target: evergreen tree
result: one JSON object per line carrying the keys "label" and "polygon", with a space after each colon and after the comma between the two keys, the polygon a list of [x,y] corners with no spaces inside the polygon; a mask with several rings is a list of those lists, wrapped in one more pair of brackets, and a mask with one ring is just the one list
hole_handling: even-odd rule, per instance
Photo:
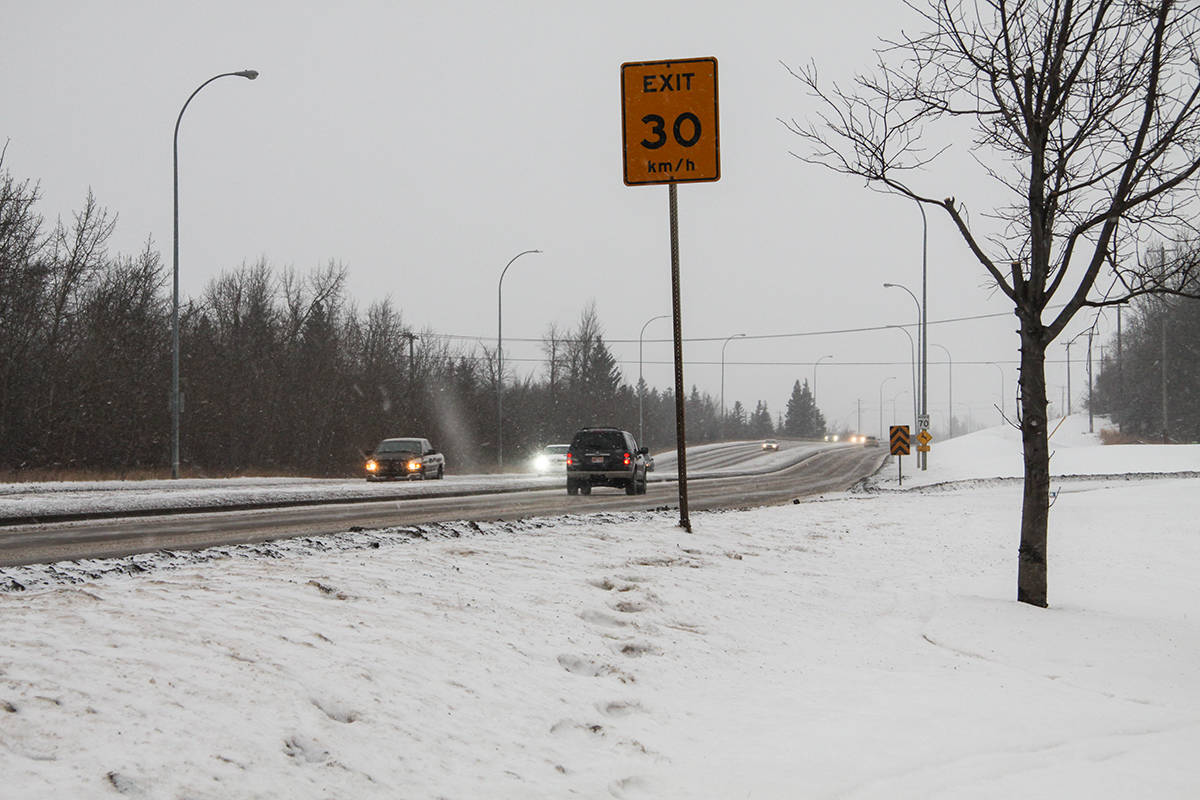
{"label": "evergreen tree", "polygon": [[729,438],[746,438],[748,431],[748,420],[745,408],[739,400],[735,402],[726,419],[726,436]]}
{"label": "evergreen tree", "polygon": [[756,408],[749,421],[749,433],[752,437],[759,438],[770,438],[775,432],[775,426],[773,425],[771,415],[765,402],[760,400],[756,403]]}
{"label": "evergreen tree", "polygon": [[818,438],[824,435],[826,426],[824,418],[816,407],[806,380],[802,385],[798,379],[794,385],[791,395],[787,404],[786,413],[782,432],[787,435],[799,438]]}

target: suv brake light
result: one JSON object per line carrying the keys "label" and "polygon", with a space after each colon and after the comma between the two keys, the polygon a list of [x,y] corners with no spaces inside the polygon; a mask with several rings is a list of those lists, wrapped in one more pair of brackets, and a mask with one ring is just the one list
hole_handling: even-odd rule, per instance
{"label": "suv brake light", "polygon": [[566,457],[566,466],[572,466],[574,462],[573,454],[569,451]]}
{"label": "suv brake light", "polygon": [[625,452],[623,456],[623,464],[626,466],[630,465],[632,460],[630,452]]}

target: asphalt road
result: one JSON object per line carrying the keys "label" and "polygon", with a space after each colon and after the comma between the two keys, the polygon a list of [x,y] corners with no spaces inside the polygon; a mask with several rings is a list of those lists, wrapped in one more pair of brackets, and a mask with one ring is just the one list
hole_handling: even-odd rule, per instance
{"label": "asphalt road", "polygon": [[[655,478],[645,495],[629,496],[619,489],[595,488],[591,495],[567,496],[565,488],[477,493],[445,497],[429,496],[278,508],[244,509],[199,513],[165,513],[146,516],[76,520],[64,522],[14,525],[0,529],[0,566],[119,556],[162,550],[181,550],[303,536],[317,536],[361,528],[366,529],[460,520],[491,521],[605,511],[679,507],[678,482],[661,479],[663,472],[675,471],[674,457],[659,457]],[[764,506],[789,502],[797,498],[846,489],[878,469],[887,454],[886,448],[843,446],[815,450],[798,463],[768,473],[750,470],[759,454],[757,445],[743,443],[708,447],[687,457],[689,477],[702,469],[744,473],[702,478],[688,477],[689,510]]]}

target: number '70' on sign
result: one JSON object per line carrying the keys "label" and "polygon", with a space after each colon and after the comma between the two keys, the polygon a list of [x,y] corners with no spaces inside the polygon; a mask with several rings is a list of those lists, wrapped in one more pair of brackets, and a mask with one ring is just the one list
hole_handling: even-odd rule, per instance
{"label": "number '70' on sign", "polygon": [[621,66],[624,181],[629,185],[714,181],[719,179],[719,126],[716,58],[706,58],[625,63]]}

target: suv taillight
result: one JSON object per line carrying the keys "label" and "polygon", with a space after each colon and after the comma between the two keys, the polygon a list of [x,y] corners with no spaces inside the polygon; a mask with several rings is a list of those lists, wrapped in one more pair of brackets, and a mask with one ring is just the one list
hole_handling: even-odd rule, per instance
{"label": "suv taillight", "polygon": [[573,455],[571,452],[568,452],[566,459],[566,466],[572,466],[574,462]]}
{"label": "suv taillight", "polygon": [[629,466],[632,460],[630,452],[625,452],[623,458],[623,463],[625,466]]}

